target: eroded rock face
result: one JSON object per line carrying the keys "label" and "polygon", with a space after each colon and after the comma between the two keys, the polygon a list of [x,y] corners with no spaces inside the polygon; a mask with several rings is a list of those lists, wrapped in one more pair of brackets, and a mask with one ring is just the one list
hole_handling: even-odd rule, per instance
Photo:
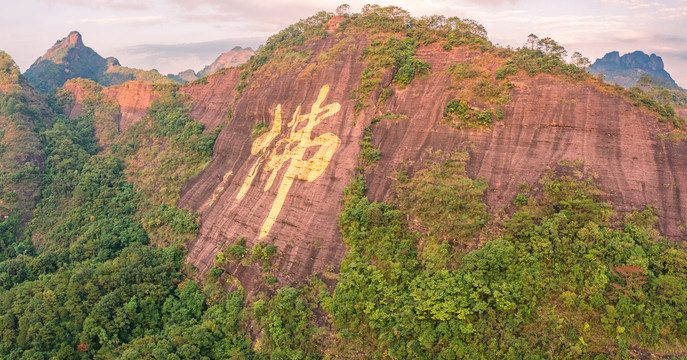
{"label": "eroded rock face", "polygon": [[[410,168],[411,173],[427,158],[427,150],[450,152],[469,150],[468,176],[483,177],[489,185],[485,200],[493,212],[512,204],[521,183],[535,184],[547,169],[556,165],[559,160],[584,160],[583,171],[588,174],[596,173],[601,186],[606,192],[605,199],[621,212],[644,209],[647,204],[659,210],[659,228],[662,234],[675,241],[685,240],[687,234],[681,226],[687,218],[687,210],[681,205],[687,199],[679,188],[687,179],[687,143],[662,141],[655,134],[670,132],[669,128],[658,125],[655,116],[641,111],[620,97],[602,94],[594,87],[569,84],[546,75],[541,75],[531,79],[524,79],[512,94],[513,101],[504,109],[504,119],[489,129],[454,131],[440,121],[446,98],[430,106],[413,106],[411,99],[417,95],[412,90],[428,93],[447,84],[445,78],[435,73],[427,79],[419,80],[408,89],[397,94],[388,104],[387,111],[409,115],[408,120],[383,120],[378,124],[373,137],[382,154],[381,160],[368,176],[369,195],[373,200],[384,201],[391,193],[391,179],[386,176],[395,170]],[[428,58],[436,72],[442,65],[434,59]]]}
{"label": "eroded rock face", "polygon": [[[202,272],[207,272],[213,265],[215,254],[241,235],[248,239],[248,249],[256,242],[276,245],[279,250],[277,265],[283,275],[280,280],[287,284],[289,279],[303,279],[314,273],[337,269],[345,251],[337,225],[337,218],[341,208],[340,200],[356,166],[364,121],[356,121],[349,91],[358,85],[364,65],[355,59],[360,55],[358,51],[341,54],[342,65],[335,71],[326,69],[309,76],[301,76],[300,72],[291,72],[275,78],[269,73],[257,73],[244,90],[233,110],[233,117],[216,140],[212,165],[183,188],[180,204],[202,212],[200,236],[189,244],[188,260]],[[236,268],[235,273],[248,290],[256,289],[262,279],[258,265]],[[251,138],[251,130],[260,121],[265,122],[271,130],[256,138]],[[314,54],[332,47],[332,39],[311,45]],[[216,95],[230,103],[233,99],[232,93],[217,91]],[[196,119],[204,119],[195,107],[191,114]],[[219,84],[210,83],[201,87],[219,89]],[[197,100],[193,90],[189,88],[186,92]],[[226,72],[227,80],[237,75]],[[218,114],[227,114],[225,109]],[[210,124],[209,120],[198,120]]]}
{"label": "eroded rock face", "polygon": [[181,89],[181,91],[190,96],[193,101],[190,116],[196,121],[203,123],[206,131],[213,129],[227,120],[227,114],[237,94],[235,88],[240,80],[240,70],[236,69],[227,69],[224,74],[217,74],[208,77],[208,84],[203,84],[191,85]]}
{"label": "eroded rock face", "polygon": [[[126,128],[143,118],[153,101],[159,98],[159,94],[153,91],[150,83],[134,81],[129,81],[122,85],[113,87],[102,88],[102,93],[106,96],[116,101],[119,106],[119,111],[114,116],[116,122],[120,132],[126,130]],[[69,91],[74,95],[74,104],[68,109],[66,109],[66,115],[72,118],[82,115],[84,112],[83,100],[90,95],[85,89],[80,86],[78,82],[69,81],[62,88]]]}
{"label": "eroded rock face", "polygon": [[[390,197],[394,171],[400,169],[415,171],[427,157],[427,150],[448,152],[469,150],[468,174],[473,177],[483,176],[489,187],[485,200],[493,213],[511,205],[521,183],[536,183],[545,171],[562,160],[584,160],[583,173],[596,173],[607,200],[622,213],[650,205],[659,210],[661,232],[671,240],[680,241],[686,239],[682,224],[687,217],[687,210],[680,205],[686,200],[679,187],[687,178],[687,143],[662,141],[656,135],[671,130],[657,122],[656,116],[635,107],[617,95],[609,95],[593,85],[572,84],[548,75],[513,78],[512,101],[504,106],[504,119],[490,128],[456,130],[441,122],[444,106],[454,96],[446,69],[451,64],[475,58],[479,51],[461,47],[448,52],[435,45],[420,48],[416,56],[431,64],[430,76],[416,79],[402,91],[392,84],[393,93],[380,110],[371,105],[356,118],[350,94],[360,83],[361,74],[366,66],[358,60],[367,40],[356,39],[356,51],[342,52],[332,61],[321,66],[317,64],[318,55],[332,47],[337,40],[332,36],[308,45],[313,54],[302,66],[286,71],[257,72],[233,106],[233,116],[217,140],[212,164],[182,189],[180,205],[202,212],[200,236],[189,244],[188,260],[204,274],[213,266],[216,253],[241,236],[246,237],[248,250],[257,242],[276,245],[280,251],[277,262],[280,283],[287,284],[293,279],[303,279],[317,272],[336,271],[345,250],[337,224],[343,189],[354,176],[362,133],[374,115],[389,112],[406,116],[393,120],[383,120],[373,126],[373,142],[381,151],[381,161],[367,170],[368,197],[380,201]],[[183,90],[195,100],[192,117],[210,127],[221,122],[236,95],[234,87],[239,81],[237,72],[229,71],[206,84],[199,84]],[[253,291],[260,287],[262,273],[256,264],[230,269],[247,290]],[[268,125],[269,131],[252,139],[251,130],[260,120]],[[484,66],[493,73],[502,63],[487,61]],[[381,86],[371,94],[373,105],[379,97]],[[388,85],[392,75],[386,74],[381,85]]]}
{"label": "eroded rock face", "polygon": [[123,131],[132,124],[143,118],[146,114],[148,108],[154,100],[159,99],[159,93],[153,91],[151,83],[135,81],[130,81],[120,86],[104,88],[103,93],[107,96],[114,99],[118,102],[120,109],[120,115],[118,122],[120,131]]}

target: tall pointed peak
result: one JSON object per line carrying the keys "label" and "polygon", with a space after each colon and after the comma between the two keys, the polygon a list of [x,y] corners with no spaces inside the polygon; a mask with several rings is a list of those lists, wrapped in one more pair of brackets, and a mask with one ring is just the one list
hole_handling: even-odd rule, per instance
{"label": "tall pointed peak", "polygon": [[61,40],[67,44],[67,45],[75,47],[83,47],[84,45],[83,43],[81,34],[77,31],[71,31],[68,36],[65,39]]}

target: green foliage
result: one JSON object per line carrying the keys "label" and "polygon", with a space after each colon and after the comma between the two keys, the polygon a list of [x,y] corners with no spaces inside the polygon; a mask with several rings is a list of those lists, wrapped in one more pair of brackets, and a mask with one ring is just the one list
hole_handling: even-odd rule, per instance
{"label": "green foliage", "polygon": [[247,85],[247,81],[246,80],[242,80],[235,88],[236,91],[239,96],[243,91]]}
{"label": "green foliage", "polygon": [[231,261],[239,261],[245,257],[248,253],[246,246],[246,241],[244,237],[239,237],[233,245],[229,245],[226,250],[226,257]]}
{"label": "green foliage", "polygon": [[369,67],[362,72],[361,84],[358,88],[354,90],[354,96],[360,104],[365,104],[371,92],[381,84],[381,77],[385,69],[395,69],[395,74],[392,81],[401,88],[405,87],[418,75],[426,74],[430,67],[428,63],[414,57],[415,52],[419,44],[415,38],[407,37],[401,40],[393,36],[389,36],[384,39],[378,39],[369,44],[363,51],[363,59],[370,62]]}
{"label": "green foliage", "polygon": [[458,64],[453,64],[448,67],[447,73],[453,76],[458,79],[470,79],[478,77],[482,75],[482,72],[476,67],[466,63],[456,63]]}
{"label": "green foliage", "polygon": [[0,50],[0,84],[18,84],[20,81],[21,74],[19,69],[9,54],[4,51]]}
{"label": "green foliage", "polygon": [[381,152],[373,146],[372,141],[371,143],[372,131],[371,126],[367,126],[364,131],[363,138],[360,143],[361,149],[359,156],[359,160],[363,165],[368,166],[375,164],[380,158]]}
{"label": "green foliage", "polygon": [[269,359],[317,359],[322,358],[321,347],[319,347],[316,329],[312,323],[313,319],[312,304],[307,298],[304,290],[300,290],[290,287],[282,287],[268,303],[258,299],[254,304],[254,314],[258,322],[265,333],[263,338],[262,349]]}
{"label": "green foliage", "polygon": [[250,259],[253,261],[263,261],[267,264],[269,264],[270,260],[274,258],[277,254],[277,249],[275,245],[269,244],[264,244],[257,241],[253,246],[251,251],[251,255]]}
{"label": "green foliage", "polygon": [[520,207],[524,206],[528,204],[528,200],[526,195],[522,193],[519,193],[516,197],[515,201],[515,205],[519,207]]}
{"label": "green foliage", "polygon": [[653,87],[648,91],[637,86],[629,89],[629,91],[624,91],[624,93],[634,105],[645,108],[646,109],[657,114],[660,122],[664,122],[672,124],[675,128],[679,128],[684,125],[686,120],[678,116],[673,108],[673,104],[677,101],[677,103],[683,102],[682,98],[673,96],[666,93],[670,91],[657,87]]}
{"label": "green foliage", "polygon": [[585,70],[579,68],[573,64],[567,64],[562,61],[560,57],[554,54],[548,54],[541,50],[536,49],[520,48],[515,53],[512,59],[504,64],[503,71],[504,77],[513,72],[513,67],[524,70],[531,76],[541,73],[547,73],[561,75],[573,81],[581,80],[589,77]]}
{"label": "green foliage", "polygon": [[269,127],[262,121],[259,121],[252,130],[251,133],[251,138],[256,138],[265,133],[269,131]]}
{"label": "green foliage", "polygon": [[[460,101],[456,99],[450,99],[444,109],[443,120],[456,128],[482,126],[488,126],[492,124],[494,115],[490,109],[481,110],[470,108],[465,100]],[[501,119],[500,118],[497,114],[497,119]]]}
{"label": "green foliage", "polygon": [[221,130],[221,126],[210,132],[205,132],[203,125],[192,120],[188,115],[190,108],[186,96],[178,92],[173,87],[163,89],[160,97],[151,104],[145,119],[130,126],[116,143],[113,152],[122,158],[127,159],[125,170],[126,175],[133,183],[136,191],[143,195],[134,217],[140,220],[154,244],[177,244],[184,247],[186,241],[196,234],[198,227],[196,214],[175,207],[181,187],[189,178],[196,175],[210,163],[216,138]]}
{"label": "green foliage", "polygon": [[505,79],[509,76],[514,74],[517,73],[517,68],[513,62],[509,62],[504,65],[504,66],[500,68],[495,71],[495,76],[497,80]]}
{"label": "green foliage", "polygon": [[618,357],[625,357],[628,344],[685,346],[682,322],[681,300],[687,295],[685,267],[670,265],[687,261],[685,253],[649,239],[656,212],[637,213],[626,219],[620,230],[608,226],[608,205],[595,201],[598,190],[589,181],[578,182],[569,178],[544,179],[545,197],[542,209],[534,213],[523,211],[514,214],[499,237],[465,255],[456,265],[430,266],[418,251],[419,237],[410,232],[403,215],[388,204],[371,203],[364,197],[365,183],[359,176],[346,191],[339,223],[349,252],[342,264],[338,283],[333,297],[325,302],[325,308],[333,315],[340,335],[347,344],[374,357],[421,358],[549,358],[592,358],[601,353],[616,352]]}
{"label": "green foliage", "polygon": [[21,236],[24,224],[31,218],[34,205],[40,194],[40,187],[42,167],[45,155],[42,149],[37,132],[43,129],[50,124],[53,113],[47,106],[30,97],[23,89],[20,83],[26,81],[20,76],[15,76],[14,64],[8,56],[4,58],[0,52],[0,67],[5,66],[4,70],[0,69],[0,84],[4,84],[6,91],[0,93],[0,222],[7,219],[15,214],[19,216],[19,226],[17,236]]}
{"label": "green foliage", "polygon": [[[135,186],[125,180],[129,167],[127,157],[140,155],[139,143],[163,138],[182,151],[185,166],[193,166],[193,159],[209,158],[216,133],[206,134],[187,117],[188,107],[174,94],[165,94],[151,108],[147,121],[135,125],[111,151],[99,153],[95,126],[100,120],[97,113],[108,106],[95,95],[87,100],[86,114],[75,119],[59,116],[40,121],[39,136],[46,157],[41,199],[36,208],[25,239],[20,239],[19,214],[15,212],[0,222],[0,320],[0,358],[118,358],[129,359],[152,358],[179,359],[194,358],[219,359],[251,357],[250,339],[240,332],[238,326],[244,294],[237,292],[209,301],[194,282],[185,280],[181,274],[185,264],[182,247],[154,248],[147,246],[148,232],[161,228],[173,238],[180,232],[194,237],[198,229],[195,216],[163,201],[153,206],[148,202],[157,194],[143,197],[137,190],[145,187]],[[19,94],[12,94],[14,100],[7,101],[13,110],[26,111]],[[171,172],[183,178],[183,166],[178,166]],[[39,110],[49,115],[49,110],[31,109],[32,114]],[[35,250],[30,241],[41,246]],[[162,185],[171,184],[167,177]]]}
{"label": "green foliage", "polygon": [[245,66],[245,77],[241,74],[242,81],[237,87],[237,91],[241,92],[246,83],[247,78],[277,56],[281,50],[291,47],[303,45],[307,40],[321,38],[326,36],[324,25],[334,14],[322,11],[313,16],[302,20],[284,29],[278,33],[270,37],[264,45],[260,47]]}
{"label": "green foliage", "polygon": [[499,86],[486,79],[478,82],[473,86],[472,90],[475,95],[483,100],[488,101],[491,99],[497,98],[502,94],[503,89]]}
{"label": "green foliage", "polygon": [[102,73],[97,75],[94,80],[99,84],[105,86],[115,86],[123,84],[128,81],[142,81],[140,82],[167,84],[172,82],[171,79],[161,74],[156,70],[144,70],[126,67],[120,65],[117,59],[113,58],[107,58],[108,66],[106,70]]}
{"label": "green foliage", "polygon": [[467,153],[453,153],[445,160],[437,162],[430,162],[427,168],[419,171],[408,181],[396,185],[397,200],[401,208],[407,212],[407,216],[418,219],[421,227],[427,230],[428,235],[460,245],[465,245],[470,243],[488,220],[486,205],[480,201],[488,185],[482,180],[473,180],[465,175],[466,162],[468,157]]}
{"label": "green foliage", "polygon": [[208,77],[206,76],[199,78],[191,82],[189,85],[206,85],[210,82],[208,82]]}

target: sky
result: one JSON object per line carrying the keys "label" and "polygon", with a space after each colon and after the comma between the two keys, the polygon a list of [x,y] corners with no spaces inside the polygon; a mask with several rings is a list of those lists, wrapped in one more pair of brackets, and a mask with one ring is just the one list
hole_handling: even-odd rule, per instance
{"label": "sky", "polygon": [[323,10],[332,12],[343,3],[349,4],[353,12],[359,12],[364,4],[395,5],[407,10],[415,17],[435,14],[473,19],[485,26],[492,43],[515,48],[523,46],[529,34],[552,38],[565,47],[569,54],[578,51],[592,61],[615,49],[622,54],[638,50],[662,56],[667,70],[682,88],[687,86],[687,0],[578,0],[574,1],[542,0],[396,0],[392,1],[312,0],[251,0],[0,0],[3,10],[0,14],[0,49],[10,54],[23,72],[53,44],[75,30],[81,33],[85,44],[104,57],[114,56],[125,66],[146,69],[156,69],[164,74],[180,72],[189,68],[198,71],[222,53],[236,46],[257,48],[270,36],[289,25]]}

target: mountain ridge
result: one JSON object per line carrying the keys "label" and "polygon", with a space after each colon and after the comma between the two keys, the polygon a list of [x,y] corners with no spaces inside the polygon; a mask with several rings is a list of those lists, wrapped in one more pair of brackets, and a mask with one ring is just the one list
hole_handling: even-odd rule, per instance
{"label": "mountain ridge", "polygon": [[105,59],[91,48],[84,45],[81,34],[73,30],[68,36],[58,41],[31,65],[24,74],[32,85],[41,92],[47,93],[62,86],[68,80],[74,78],[81,78],[90,79],[104,86],[120,85],[129,80],[135,80],[148,81],[153,83],[168,82],[168,79],[155,70],[143,70],[130,68],[122,66],[116,58],[112,57]]}
{"label": "mountain ridge", "polygon": [[190,69],[183,71],[175,75],[170,73],[167,77],[181,84],[188,82],[192,82],[198,79],[210,75],[223,68],[227,68],[236,67],[245,63],[256,53],[249,47],[244,48],[237,46],[230,50],[219,55],[211,64],[207,65],[197,73],[194,70]]}
{"label": "mountain ridge", "polygon": [[668,72],[664,69],[664,64],[661,57],[653,53],[649,55],[639,50],[634,52],[625,54],[621,56],[618,51],[613,51],[608,53],[601,58],[596,60],[589,68],[588,71],[593,74],[600,74],[604,75],[607,81],[619,84],[627,88],[637,85],[640,79],[645,76],[651,78],[656,84],[671,90],[677,90],[681,89]]}

